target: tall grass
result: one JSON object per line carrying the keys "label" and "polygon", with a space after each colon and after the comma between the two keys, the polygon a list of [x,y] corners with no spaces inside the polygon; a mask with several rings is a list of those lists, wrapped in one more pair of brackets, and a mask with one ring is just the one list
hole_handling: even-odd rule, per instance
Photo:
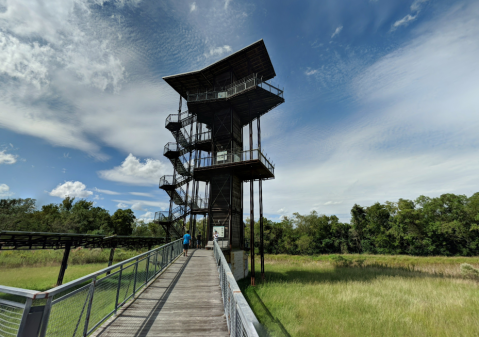
{"label": "tall grass", "polygon": [[[348,255],[343,257],[353,263],[339,264],[329,256],[308,257],[286,256],[266,256],[266,281],[256,286],[244,288],[244,293],[258,317],[273,336],[399,336],[479,336],[479,282],[461,276],[460,263],[478,264],[479,258],[465,258],[381,256]],[[256,279],[259,280],[259,260],[256,265]],[[358,264],[357,259],[365,260]]]}
{"label": "tall grass", "polygon": [[[2,285],[41,291],[45,291],[54,287],[58,277],[59,271],[59,266],[45,266],[43,267],[23,267],[11,269],[5,269],[0,272],[0,284]],[[89,264],[69,266],[66,270],[63,283],[66,283],[105,268],[107,264],[104,263],[100,264]]]}
{"label": "tall grass", "polygon": [[[63,256],[63,250],[8,250],[6,251],[0,251],[0,268],[38,267],[45,266],[60,266]],[[85,249],[81,248],[72,249],[69,256],[68,264],[71,265],[96,264],[107,263],[109,259],[110,249]],[[119,262],[135,256],[147,251],[146,247],[145,249],[137,250],[115,249],[114,262]]]}

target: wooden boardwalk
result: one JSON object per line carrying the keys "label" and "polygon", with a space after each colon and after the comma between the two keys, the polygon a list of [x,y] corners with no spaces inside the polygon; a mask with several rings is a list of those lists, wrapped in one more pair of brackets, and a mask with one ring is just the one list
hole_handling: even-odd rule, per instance
{"label": "wooden boardwalk", "polygon": [[189,251],[189,257],[181,257],[171,266],[120,314],[106,322],[92,336],[104,337],[185,336],[229,336],[228,332],[219,283],[218,273],[212,250],[193,250]]}

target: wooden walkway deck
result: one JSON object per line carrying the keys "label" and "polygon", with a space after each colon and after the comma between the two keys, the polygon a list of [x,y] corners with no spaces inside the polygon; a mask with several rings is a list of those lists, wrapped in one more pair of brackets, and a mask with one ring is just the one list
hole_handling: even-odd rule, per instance
{"label": "wooden walkway deck", "polygon": [[181,257],[172,265],[136,299],[121,313],[108,321],[91,336],[99,337],[190,336],[228,336],[228,332],[219,283],[218,273],[212,250],[189,250],[189,257]]}

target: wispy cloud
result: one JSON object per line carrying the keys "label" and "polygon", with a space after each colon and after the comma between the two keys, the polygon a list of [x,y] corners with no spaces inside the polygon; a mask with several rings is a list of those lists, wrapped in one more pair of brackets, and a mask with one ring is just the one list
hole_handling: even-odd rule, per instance
{"label": "wispy cloud", "polygon": [[196,2],[193,2],[190,6],[190,12],[192,12],[196,10],[197,9]]}
{"label": "wispy cloud", "polygon": [[95,187],[94,190],[99,193],[111,195],[118,195],[122,194],[122,193],[114,191],[102,189],[99,189]]}
{"label": "wispy cloud", "polygon": [[114,202],[118,202],[119,204],[117,205],[122,205],[122,207],[117,206],[119,207],[117,208],[124,208],[129,207],[133,210],[140,211],[147,211],[149,207],[154,207],[152,208],[164,210],[168,208],[169,204],[164,202],[156,201],[134,200],[113,200]]}
{"label": "wispy cloud", "polygon": [[208,51],[210,52],[203,54],[207,57],[216,56],[221,56],[224,54],[232,51],[232,49],[229,45],[225,45],[223,46],[212,48]]}
{"label": "wispy cloud", "polygon": [[411,6],[410,5],[410,9],[413,14],[414,15],[408,14],[401,19],[397,21],[392,25],[391,30],[392,31],[396,30],[398,27],[403,26],[407,26],[410,22],[415,20],[418,16],[421,10],[424,3],[428,1],[429,0],[415,0]]}
{"label": "wispy cloud", "polygon": [[264,212],[279,214],[276,210],[286,207],[302,213],[309,212],[311,205],[316,204],[319,213],[338,214],[344,222],[350,220],[349,212],[354,202],[367,206],[376,202],[393,201],[403,197],[413,199],[421,195],[437,196],[443,193],[473,194],[479,190],[476,173],[479,169],[477,129],[479,129],[479,81],[479,47],[477,18],[479,14],[479,4],[456,8],[431,22],[421,24],[414,38],[357,73],[349,84],[355,98],[349,109],[355,111],[335,124],[324,126],[310,123],[289,133],[285,131],[280,139],[268,139],[268,150],[276,141],[281,143],[281,154],[292,152],[301,162],[299,175],[296,160],[279,162],[275,181],[263,185]]}
{"label": "wispy cloud", "polygon": [[410,22],[416,19],[418,15],[418,13],[417,12],[414,16],[409,14],[408,14],[404,17],[393,24],[392,29],[393,30],[397,29],[397,27],[401,26],[405,26],[409,24],[409,22]]}
{"label": "wispy cloud", "polygon": [[342,31],[343,27],[344,26],[338,26],[335,30],[331,36],[331,38],[334,38],[336,36]]}
{"label": "wispy cloud", "polygon": [[137,196],[150,197],[154,197],[151,193],[135,192],[129,192],[129,194]]}
{"label": "wispy cloud", "polygon": [[308,68],[305,72],[305,75],[310,76],[315,74],[319,71],[316,69],[312,69]]}

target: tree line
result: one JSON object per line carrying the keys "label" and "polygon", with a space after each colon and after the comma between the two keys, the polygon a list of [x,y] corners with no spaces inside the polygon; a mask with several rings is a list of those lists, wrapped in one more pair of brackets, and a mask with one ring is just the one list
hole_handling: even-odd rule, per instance
{"label": "tree line", "polygon": [[67,197],[60,203],[44,205],[38,210],[35,204],[35,199],[0,199],[0,230],[17,231],[44,232],[70,233],[108,235],[159,236],[160,237],[164,236],[164,232],[160,226],[152,222],[147,224],[142,221],[137,221],[133,211],[130,209],[117,209],[112,216],[106,209],[99,207],[94,207],[94,202],[83,199],[75,201],[75,198]]}
{"label": "tree line", "polygon": [[[336,215],[323,215],[314,211],[306,215],[295,213],[277,222],[264,218],[264,245],[265,253],[276,254],[318,254],[351,253],[465,256],[479,255],[479,192],[468,198],[464,195],[444,194],[436,198],[421,196],[414,200],[400,199],[396,202],[375,203],[367,208],[356,204],[352,207],[350,223],[340,222]],[[137,221],[132,210],[119,209],[112,215],[105,209],[93,206],[93,202],[67,197],[60,203],[45,205],[37,210],[34,199],[0,199],[0,230],[48,232],[65,232],[89,234],[151,236],[164,237],[165,233],[160,225],[150,222]],[[255,247],[259,249],[259,221],[255,221]],[[245,238],[249,239],[249,220],[245,219]],[[198,222],[198,232],[202,232],[204,219]]]}
{"label": "tree line", "polygon": [[[295,213],[290,217],[284,217],[279,223],[264,218],[264,245],[265,253],[276,254],[308,254],[355,253],[384,254],[432,255],[459,256],[479,255],[479,192],[469,197],[463,195],[445,194],[435,198],[421,196],[414,200],[400,199],[396,202],[375,203],[367,208],[356,204],[352,207],[350,223],[343,223],[335,216],[322,215],[314,211],[307,215]],[[259,249],[259,220],[255,224],[255,247]],[[246,238],[249,238],[249,228],[246,227]]]}

